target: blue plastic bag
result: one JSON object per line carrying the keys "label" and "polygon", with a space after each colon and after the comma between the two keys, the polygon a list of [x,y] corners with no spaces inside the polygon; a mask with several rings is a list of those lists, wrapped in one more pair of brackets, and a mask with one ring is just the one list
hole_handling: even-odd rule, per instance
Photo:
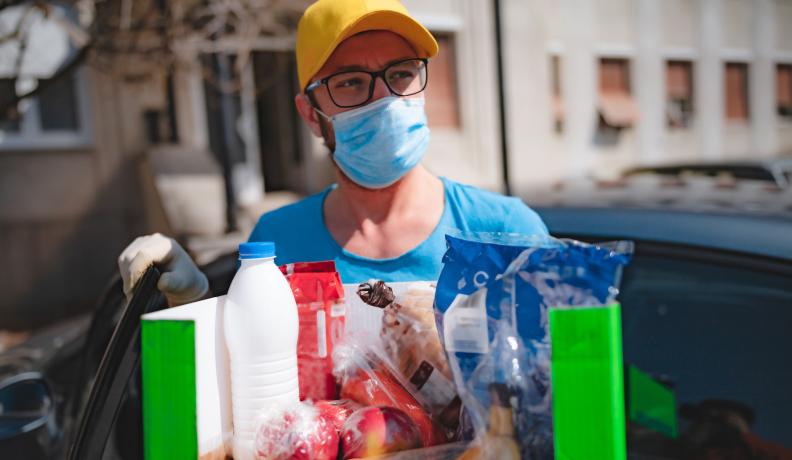
{"label": "blue plastic bag", "polygon": [[444,266],[438,281],[435,302],[439,332],[448,356],[455,382],[470,423],[477,434],[487,430],[492,384],[503,384],[510,389],[515,435],[523,458],[552,458],[552,421],[550,379],[550,346],[547,311],[551,307],[578,307],[607,305],[615,300],[622,267],[628,263],[633,249],[629,241],[597,246],[573,241],[509,234],[473,234],[462,237],[447,236],[447,251],[443,260]]}

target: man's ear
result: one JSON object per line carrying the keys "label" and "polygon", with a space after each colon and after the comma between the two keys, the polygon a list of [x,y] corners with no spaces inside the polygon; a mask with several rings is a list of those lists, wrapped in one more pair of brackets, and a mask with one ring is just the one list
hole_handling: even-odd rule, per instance
{"label": "man's ear", "polygon": [[307,95],[300,93],[295,96],[295,105],[300,116],[308,126],[316,137],[322,137],[322,132],[318,115],[314,109]]}

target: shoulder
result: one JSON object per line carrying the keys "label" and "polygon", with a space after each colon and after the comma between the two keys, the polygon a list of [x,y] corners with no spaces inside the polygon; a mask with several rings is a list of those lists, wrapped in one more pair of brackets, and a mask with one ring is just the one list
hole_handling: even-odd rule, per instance
{"label": "shoulder", "polygon": [[443,178],[450,205],[459,211],[471,230],[478,231],[490,231],[532,234],[548,234],[547,228],[538,214],[524,203],[520,198],[507,196]]}
{"label": "shoulder", "polygon": [[280,234],[293,232],[298,226],[305,228],[306,225],[311,225],[320,224],[322,220],[321,208],[326,190],[317,194],[311,195],[296,202],[265,213],[259,218],[250,236],[251,241],[272,239]]}

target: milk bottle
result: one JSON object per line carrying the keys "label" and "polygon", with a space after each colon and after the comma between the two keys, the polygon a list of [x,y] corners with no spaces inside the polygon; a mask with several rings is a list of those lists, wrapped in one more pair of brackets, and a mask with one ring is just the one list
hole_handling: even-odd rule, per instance
{"label": "milk bottle", "polygon": [[256,435],[258,416],[279,406],[296,404],[299,400],[298,369],[297,365],[298,317],[297,307],[290,286],[274,262],[276,246],[271,242],[242,243],[239,247],[240,267],[231,284],[226,300],[224,314],[224,331],[230,359],[232,411],[234,429],[233,454],[235,460],[253,459],[253,445]]}

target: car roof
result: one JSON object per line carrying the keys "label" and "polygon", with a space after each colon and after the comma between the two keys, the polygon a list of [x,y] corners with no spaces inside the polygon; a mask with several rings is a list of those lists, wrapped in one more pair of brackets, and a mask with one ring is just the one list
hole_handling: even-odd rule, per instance
{"label": "car roof", "polygon": [[766,181],[737,179],[729,177],[706,177],[702,176],[674,177],[651,175],[639,175],[610,180],[597,180],[589,178],[569,179],[549,187],[523,188],[518,194],[530,204],[537,205],[586,207],[612,207],[671,210],[712,213],[729,213],[792,217],[792,189],[784,189]]}
{"label": "car roof", "polygon": [[792,219],[781,217],[689,212],[675,210],[593,207],[547,207],[539,206],[534,208],[544,220],[552,234],[601,239],[624,239],[650,241],[712,249],[738,252],[792,261]]}
{"label": "car roof", "polygon": [[782,156],[767,158],[741,158],[726,160],[718,160],[672,163],[668,163],[653,165],[643,165],[628,169],[628,171],[659,170],[684,169],[693,169],[744,168],[752,167],[756,168],[775,169],[787,170],[792,169],[792,155],[784,155]]}
{"label": "car roof", "polygon": [[653,241],[740,252],[770,257],[792,260],[792,190],[778,188],[761,181],[730,180],[725,182],[719,179],[699,177],[682,179],[638,176],[607,182],[582,179],[564,182],[549,189],[526,190],[519,194],[531,207],[538,211],[553,234],[598,238],[621,238]]}
{"label": "car roof", "polygon": [[789,174],[792,170],[792,156],[782,156],[770,158],[754,158],[713,161],[705,161],[661,164],[655,165],[644,165],[631,168],[624,171],[623,176],[632,176],[640,174],[681,175],[688,174],[720,175],[725,174],[740,178],[769,181],[773,181],[782,187],[790,186]]}

